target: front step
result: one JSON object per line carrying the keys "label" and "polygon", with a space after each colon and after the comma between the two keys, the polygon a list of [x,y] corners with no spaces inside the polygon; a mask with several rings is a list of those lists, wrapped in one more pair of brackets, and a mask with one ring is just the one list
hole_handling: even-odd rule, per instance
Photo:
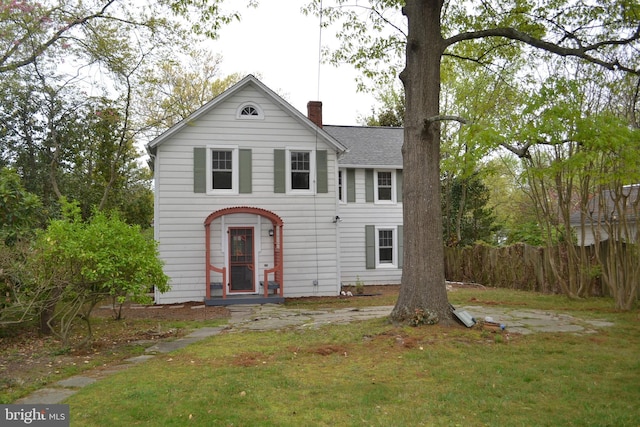
{"label": "front step", "polygon": [[284,304],[284,297],[277,295],[265,297],[261,295],[227,295],[227,298],[217,297],[213,297],[209,299],[205,299],[204,302],[206,306],[223,306],[245,304]]}

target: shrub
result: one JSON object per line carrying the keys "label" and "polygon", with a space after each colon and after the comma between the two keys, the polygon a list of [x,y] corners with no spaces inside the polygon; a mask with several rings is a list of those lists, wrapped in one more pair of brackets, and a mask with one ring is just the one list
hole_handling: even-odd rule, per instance
{"label": "shrub", "polygon": [[46,231],[40,233],[28,258],[25,273],[21,278],[23,283],[27,284],[39,310],[41,330],[54,333],[67,345],[74,322],[78,317],[85,321],[87,329],[86,342],[91,338],[90,314],[98,302],[109,297],[120,303],[127,299],[141,303],[152,302],[147,291],[153,287],[164,293],[169,289],[167,276],[162,272],[162,265],[157,255],[157,245],[155,241],[146,239],[138,226],[129,226],[116,215],[97,212],[87,221],[82,221],[78,205],[63,202],[63,219],[51,221]]}

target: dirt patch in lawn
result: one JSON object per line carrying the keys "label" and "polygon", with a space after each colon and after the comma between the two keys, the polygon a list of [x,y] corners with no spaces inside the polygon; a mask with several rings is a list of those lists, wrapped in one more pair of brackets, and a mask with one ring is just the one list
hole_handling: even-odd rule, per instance
{"label": "dirt patch in lawn", "polygon": [[57,338],[40,334],[33,328],[0,330],[0,404],[10,403],[25,393],[87,370],[118,364],[128,358],[142,354],[146,348],[159,341],[175,339],[185,335],[195,326],[189,322],[198,322],[229,318],[229,309],[222,307],[204,307],[202,303],[188,303],[177,305],[143,307],[133,304],[127,304],[122,308],[120,320],[114,320],[114,313],[111,307],[107,304],[94,308],[92,324],[93,338],[90,344],[78,348],[78,344],[82,342],[86,335],[84,322],[78,322],[77,328],[67,347]]}
{"label": "dirt patch in lawn", "polygon": [[[10,403],[25,393],[87,370],[121,363],[125,359],[142,354],[145,348],[158,341],[174,339],[185,335],[195,326],[189,322],[205,322],[230,317],[230,311],[227,307],[206,306],[201,302],[195,302],[157,306],[124,305],[120,313],[121,320],[114,320],[114,310],[107,301],[93,309],[93,339],[90,345],[80,348],[74,348],[85,336],[84,325],[79,321],[79,329],[68,347],[63,346],[61,341],[51,336],[41,336],[34,329],[0,330],[0,403]],[[352,290],[353,296],[309,297],[303,299],[329,303],[346,299],[357,300],[360,305],[381,305],[375,302],[398,294],[399,285],[365,286],[363,295],[358,295]],[[295,303],[298,298],[288,298],[284,304]],[[251,357],[243,363],[256,363]]]}
{"label": "dirt patch in lawn", "polygon": [[114,308],[108,304],[97,307],[94,311],[94,316],[105,318],[114,318],[117,314],[119,310],[123,319],[142,319],[161,320],[190,321],[200,321],[220,319],[230,317],[230,312],[226,307],[216,306],[206,306],[201,302],[189,302],[185,303],[161,305],[153,305],[125,304],[121,310]]}
{"label": "dirt patch in lawn", "polygon": [[[81,342],[85,335],[84,324],[80,321],[78,330],[66,348],[56,337],[39,335],[35,329],[28,328],[7,330],[0,330],[0,403],[10,403],[30,391],[90,369],[100,368],[121,363],[126,359],[143,353],[145,348],[159,341],[175,339],[185,335],[195,326],[189,322],[203,322],[229,318],[230,312],[227,307],[206,306],[201,302],[194,302],[156,306],[143,306],[135,304],[125,304],[120,311],[121,320],[114,320],[115,313],[111,305],[107,301],[94,309],[92,325],[93,331],[93,339],[90,345],[80,348],[75,348],[76,344]],[[384,295],[397,294],[398,286],[373,286],[366,288],[366,295],[357,299],[374,299]],[[250,357],[242,363],[255,363]],[[336,296],[325,299],[336,301]]]}

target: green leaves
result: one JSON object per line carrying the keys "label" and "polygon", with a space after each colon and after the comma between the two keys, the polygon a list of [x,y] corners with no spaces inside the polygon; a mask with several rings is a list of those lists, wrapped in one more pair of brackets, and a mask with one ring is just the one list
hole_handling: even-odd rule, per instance
{"label": "green leaves", "polygon": [[337,0],[330,4],[314,0],[303,9],[303,13],[321,15],[325,34],[329,28],[336,28],[335,37],[339,42],[339,48],[325,49],[322,54],[326,61],[335,65],[349,63],[362,73],[362,78],[358,78],[358,86],[360,90],[370,89],[368,81],[373,81],[377,85],[386,85],[395,81],[403,64],[406,41],[406,21],[401,12],[403,1],[385,0],[373,0],[359,4],[353,4],[346,0]]}
{"label": "green leaves", "polygon": [[40,219],[41,202],[37,196],[26,191],[22,185],[19,176],[14,170],[7,168],[2,168],[0,171],[0,239],[3,239],[5,244],[9,245],[13,244],[22,237],[32,235]]}
{"label": "green leaves", "polygon": [[193,49],[186,52],[189,61],[179,62],[174,59],[168,59],[161,62],[155,67],[146,71],[136,88],[138,94],[139,104],[137,113],[150,130],[149,135],[150,139],[156,136],[187,117],[199,108],[217,96],[243,77],[239,74],[233,74],[223,77],[220,70],[222,61],[222,57],[201,49]]}
{"label": "green leaves", "polygon": [[[204,35],[209,38],[215,39],[221,26],[240,19],[240,13],[233,11],[226,11],[221,8],[223,0],[164,0],[159,3],[167,4],[176,15],[186,19],[191,23],[191,29],[195,34]],[[246,3],[250,6],[254,6],[254,2],[250,2]]]}
{"label": "green leaves", "polygon": [[148,302],[147,293],[154,287],[162,293],[168,290],[168,279],[162,271],[162,265],[157,256],[156,242],[144,239],[139,227],[127,225],[115,215],[108,215],[102,212],[96,212],[86,223],[80,219],[78,206],[64,202],[64,219],[52,221],[46,231],[40,236],[37,245],[40,254],[38,267],[44,275],[56,275],[56,283],[65,283],[66,291],[83,294],[90,298],[103,298],[107,296],[129,298],[137,302]]}

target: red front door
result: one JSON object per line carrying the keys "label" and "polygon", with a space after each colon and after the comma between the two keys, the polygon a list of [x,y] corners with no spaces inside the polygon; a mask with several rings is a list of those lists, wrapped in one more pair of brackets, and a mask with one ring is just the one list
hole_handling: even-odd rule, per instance
{"label": "red front door", "polygon": [[229,248],[230,284],[229,292],[255,292],[254,253],[254,229],[251,227],[247,228],[229,228]]}

